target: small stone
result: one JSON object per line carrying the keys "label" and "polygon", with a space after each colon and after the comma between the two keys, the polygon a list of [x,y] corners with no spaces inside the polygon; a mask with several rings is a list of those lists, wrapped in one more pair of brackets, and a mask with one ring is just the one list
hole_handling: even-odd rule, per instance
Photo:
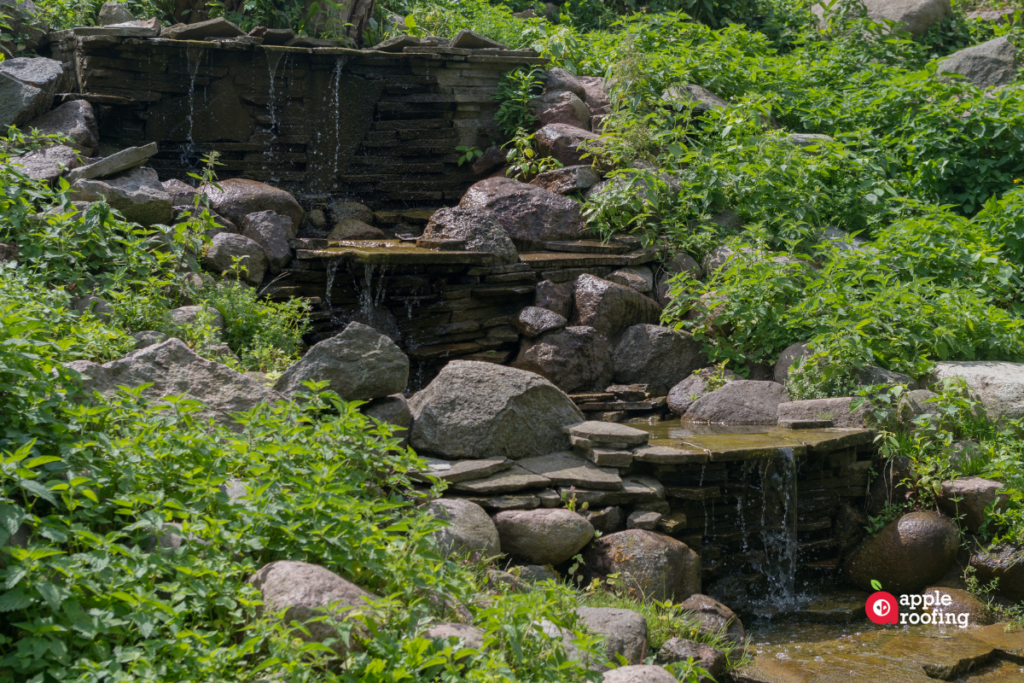
{"label": "small stone", "polygon": [[603,448],[591,448],[586,453],[587,459],[600,467],[611,467],[623,469],[627,468],[632,464],[634,456],[632,452],[628,450],[623,450]]}
{"label": "small stone", "polygon": [[706,644],[682,638],[673,638],[663,643],[654,661],[662,666],[677,663],[685,663],[692,660],[695,664],[703,669],[715,680],[720,680],[725,670],[727,659],[724,653]]}
{"label": "small stone", "polygon": [[643,294],[648,294],[653,290],[654,278],[653,274],[649,268],[645,267],[640,267],[634,268],[627,267],[615,271],[606,277],[608,281],[613,282],[627,286]]}
{"label": "small stone", "polygon": [[689,612],[698,620],[700,632],[707,635],[715,634],[724,636],[727,640],[738,646],[742,646],[745,641],[745,631],[742,623],[735,613],[728,607],[708,596],[700,594],[694,594],[679,604],[679,608],[684,611]]}
{"label": "small stone", "polygon": [[206,325],[219,333],[223,331],[225,326],[223,315],[215,308],[210,306],[192,305],[174,309],[169,312],[170,323],[176,327],[188,327],[198,325]]}
{"label": "small stone", "polygon": [[136,340],[135,349],[137,350],[160,344],[168,339],[167,335],[162,332],[151,330],[136,332],[131,336]]}
{"label": "small stone", "polygon": [[647,444],[650,435],[645,431],[619,424],[593,421],[589,421],[573,425],[567,430],[570,435],[588,439],[595,444],[627,444],[633,446]]}
{"label": "small stone", "polygon": [[336,223],[326,239],[339,241],[346,240],[382,240],[386,238],[385,233],[381,230],[368,224],[356,219],[345,219]]}
{"label": "small stone", "polygon": [[441,623],[430,626],[421,636],[428,639],[446,639],[455,638],[459,640],[462,647],[474,649],[482,649],[484,641],[485,632],[481,629],[468,625],[456,623]]}
{"label": "small stone", "polygon": [[100,9],[97,19],[100,26],[106,26],[135,21],[135,17],[131,13],[124,4],[117,2],[104,2]]}
{"label": "small stone", "polygon": [[568,324],[566,318],[547,309],[531,306],[521,310],[513,322],[514,327],[523,335],[530,338],[538,337],[545,333],[560,330]]}
{"label": "small stone", "polygon": [[464,29],[459,31],[451,41],[449,47],[459,49],[492,49],[509,50],[508,46],[493,40],[471,30]]}
{"label": "small stone", "polygon": [[589,510],[584,513],[585,518],[594,526],[595,530],[599,532],[603,535],[611,534],[625,529],[625,516],[622,509],[616,505],[595,510]]}
{"label": "small stone", "polygon": [[657,512],[643,511],[638,510],[630,514],[627,520],[627,529],[641,529],[653,531],[658,528],[660,522],[662,521],[663,515]]}

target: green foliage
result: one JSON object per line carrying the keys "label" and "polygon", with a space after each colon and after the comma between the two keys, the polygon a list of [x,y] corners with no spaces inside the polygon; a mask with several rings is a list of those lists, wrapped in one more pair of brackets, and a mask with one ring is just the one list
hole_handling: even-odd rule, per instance
{"label": "green foliage", "polygon": [[544,87],[540,77],[543,72],[537,66],[529,69],[520,68],[504,73],[500,79],[498,89],[493,98],[500,103],[495,118],[501,130],[508,140],[523,135],[538,119],[531,108]]}
{"label": "green foliage", "polygon": [[563,167],[562,163],[553,158],[540,156],[533,146],[534,134],[527,134],[525,130],[520,128],[505,146],[512,146],[507,155],[509,167],[506,173],[511,177],[527,182],[541,173]]}

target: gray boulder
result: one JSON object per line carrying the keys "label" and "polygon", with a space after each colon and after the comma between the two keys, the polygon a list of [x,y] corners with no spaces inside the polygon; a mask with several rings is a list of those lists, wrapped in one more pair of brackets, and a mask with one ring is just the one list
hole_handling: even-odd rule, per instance
{"label": "gray boulder", "polygon": [[102,180],[92,179],[80,179],[73,182],[71,189],[75,200],[92,202],[104,200],[113,208],[120,212],[126,220],[146,226],[171,223],[173,215],[170,196],[163,188],[156,171],[150,168],[137,167],[110,178]]}
{"label": "gray boulder", "polygon": [[[667,397],[667,405],[674,414],[682,416],[697,399],[710,392],[712,378],[718,375],[719,371],[713,367],[709,367],[697,371],[671,388]],[[722,381],[729,382],[742,379],[731,371],[726,370],[722,373]]]}
{"label": "gray boulder", "polygon": [[537,186],[502,177],[482,180],[469,188],[460,203],[460,207],[483,209],[491,212],[519,249],[529,249],[542,248],[545,241],[576,239],[584,226],[578,203]]}
{"label": "gray boulder", "polygon": [[581,550],[594,536],[594,528],[583,516],[566,509],[537,509],[533,510],[516,510],[499,512],[494,519],[503,552],[521,560],[540,565],[556,565],[569,560]]}
{"label": "gray boulder", "polygon": [[456,638],[460,640],[462,647],[481,650],[484,643],[485,633],[482,629],[464,624],[456,623],[439,623],[430,626],[423,634],[423,638],[434,639],[443,639]]}
{"label": "gray boulder", "polygon": [[[876,21],[885,20],[896,22],[898,30],[904,30],[915,36],[925,33],[930,27],[952,15],[950,0],[861,0],[867,11],[868,17]],[[819,19],[823,29],[827,24],[824,7],[819,4],[811,6],[811,10]]]}
{"label": "gray boulder", "polygon": [[724,653],[706,644],[682,638],[671,638],[662,645],[655,659],[656,664],[667,665],[677,663],[685,663],[691,660],[698,666],[705,670],[712,679],[721,681],[727,663],[727,659]]}
{"label": "gray boulder", "polygon": [[676,105],[690,109],[693,116],[699,116],[713,109],[725,109],[731,106],[728,102],[709,90],[695,84],[687,84],[679,86],[672,86],[662,94],[661,99],[666,103]]}
{"label": "gray boulder", "polygon": [[135,350],[143,349],[167,341],[168,337],[165,333],[152,330],[144,330],[131,335],[136,341]]}
{"label": "gray boulder", "polygon": [[581,80],[563,68],[556,67],[546,71],[543,77],[546,92],[551,92],[566,91],[572,93],[581,99],[587,98],[587,90]]}
{"label": "gray boulder", "polygon": [[370,327],[354,321],[348,325],[343,332],[318,343],[282,375],[275,385],[275,390],[289,396],[305,389],[302,382],[327,380],[329,389],[346,401],[375,399],[404,391],[408,383],[409,359],[391,339]]}
{"label": "gray boulder", "polygon": [[79,313],[89,312],[99,320],[104,323],[111,323],[114,311],[113,307],[104,299],[95,295],[87,295],[85,296],[72,298],[70,302],[71,309]]}
{"label": "gray boulder", "polygon": [[142,393],[147,399],[157,400],[170,395],[181,395],[202,402],[205,406],[200,414],[223,424],[233,424],[233,414],[249,410],[260,404],[283,400],[282,396],[228,367],[199,357],[180,340],[172,338],[167,341],[132,352],[123,358],[101,365],[86,361],[74,361],[67,366],[82,375],[82,387],[88,392],[95,391],[109,395],[115,393],[119,386],[135,388],[145,384],[152,384]]}
{"label": "gray boulder", "polygon": [[669,600],[679,602],[700,591],[701,583],[700,557],[685,544],[673,538],[645,530],[632,529],[604,536],[592,543],[584,555],[584,572],[586,577],[603,579],[612,574],[618,574],[626,590],[641,598],[662,601]]}
{"label": "gray boulder", "polygon": [[546,333],[560,330],[568,324],[565,317],[547,309],[534,306],[529,306],[522,309],[513,321],[513,325],[519,333],[529,338],[534,338]]}
{"label": "gray boulder", "polygon": [[[962,76],[980,88],[998,87],[1009,83],[1014,80],[1017,69],[1014,46],[1004,37],[998,37],[981,44],[961,50],[940,61],[938,68],[940,74],[954,73]],[[952,80],[947,77],[942,80]]]}
{"label": "gray boulder", "polygon": [[241,224],[243,218],[249,214],[262,211],[272,211],[280,215],[289,217],[295,230],[301,227],[305,215],[304,211],[292,195],[282,190],[257,181],[239,178],[232,178],[219,181],[219,187],[207,186],[199,189],[207,194],[211,204],[211,209],[230,220],[237,225]]}
{"label": "gray boulder", "polygon": [[774,366],[774,382],[785,385],[789,375],[790,367],[799,359],[804,359],[811,355],[810,347],[807,343],[799,342],[791,345],[782,351]]}
{"label": "gray boulder", "polygon": [[591,165],[574,165],[548,171],[539,174],[529,183],[561,195],[566,195],[576,191],[586,191],[600,182],[600,177],[598,173]]}
{"label": "gray boulder", "polygon": [[582,99],[572,92],[564,91],[557,91],[544,93],[533,103],[533,111],[542,126],[550,124],[564,124],[588,131],[590,127],[591,112]]}
{"label": "gray boulder", "polygon": [[260,245],[264,252],[271,273],[279,273],[291,262],[293,254],[288,241],[296,236],[297,231],[291,218],[277,214],[272,211],[262,211],[246,215],[242,220],[241,224],[242,234]]}
{"label": "gray boulder", "polygon": [[958,361],[958,362],[938,362],[933,370],[932,379],[938,381],[955,378],[962,378],[971,392],[980,400],[988,418],[994,421],[1024,417],[1024,364],[998,361]]}
{"label": "gray boulder", "polygon": [[422,235],[422,239],[431,240],[465,240],[465,251],[484,252],[495,254],[498,264],[509,264],[518,262],[518,253],[514,244],[502,225],[490,211],[482,208],[458,206],[458,207],[440,209],[432,215]]}
{"label": "gray boulder", "polygon": [[959,547],[959,532],[952,520],[935,512],[911,512],[887,525],[875,536],[867,539],[851,553],[842,566],[844,579],[862,590],[872,591],[871,580],[881,580],[885,590],[895,595],[917,592],[944,576],[954,561]]}
{"label": "gray boulder", "polygon": [[646,650],[648,631],[646,619],[638,613],[629,609],[580,607],[575,612],[590,632],[603,636],[605,640],[605,651],[607,659],[612,662],[617,662],[620,654],[630,666],[642,663]]}
{"label": "gray boulder", "polygon": [[557,284],[545,279],[537,284],[535,292],[535,306],[546,309],[558,314],[567,319],[571,316],[573,304],[573,287],[569,284]]}
{"label": "gray boulder", "polygon": [[547,379],[567,393],[592,390],[600,391],[610,383],[613,375],[612,362],[606,338],[590,326],[572,326],[521,342],[519,354],[513,364],[517,368],[535,373]]}
{"label": "gray boulder", "polygon": [[74,182],[80,179],[90,179],[110,177],[122,172],[142,165],[158,152],[158,146],[155,142],[140,146],[126,148],[99,160],[76,169],[68,175],[69,182]]}
{"label": "gray boulder", "polygon": [[448,524],[434,533],[434,538],[439,547],[446,556],[459,555],[466,553],[478,553],[485,558],[491,558],[500,555],[502,551],[498,531],[490,517],[479,505],[467,500],[447,498],[434,501],[430,504],[428,509],[433,516]]}
{"label": "gray boulder", "polygon": [[608,671],[603,674],[602,683],[678,683],[676,677],[660,666],[638,665],[625,666]]}
{"label": "gray boulder", "polygon": [[369,225],[374,224],[374,215],[372,210],[368,207],[360,203],[339,201],[333,203],[328,207],[328,211],[331,223],[335,224],[344,220],[353,219],[358,220]]}
{"label": "gray boulder", "polygon": [[775,424],[778,419],[777,415],[779,403],[789,402],[787,391],[782,385],[767,381],[736,380],[728,383],[722,387],[697,399],[686,411],[685,418],[690,421],[735,424]]}
{"label": "gray boulder", "polygon": [[97,23],[101,26],[106,26],[119,24],[134,21],[136,19],[127,8],[124,4],[117,2],[104,2],[101,7],[97,17]]}
{"label": "gray boulder", "polygon": [[872,426],[870,413],[871,407],[870,402],[863,402],[855,411],[851,410],[854,397],[839,397],[833,398],[790,401],[779,403],[776,410],[776,415],[779,422],[795,422],[811,420],[831,420],[833,427],[840,428],[863,428]]}
{"label": "gray boulder", "polygon": [[601,77],[585,76],[577,78],[585,90],[584,100],[588,107],[594,115],[603,115],[611,112],[611,103],[606,88],[605,79]]}
{"label": "gray boulder", "polygon": [[394,436],[402,440],[402,447],[408,444],[408,434],[413,422],[412,414],[406,397],[401,392],[392,395],[375,399],[360,407],[360,411],[365,415],[391,425]]}
{"label": "gray boulder", "polygon": [[621,333],[631,326],[645,324],[656,324],[660,318],[661,308],[656,302],[633,289],[585,273],[577,279],[575,294],[576,313],[573,318],[573,325],[592,327],[611,339],[616,340]]}
{"label": "gray boulder", "polygon": [[30,58],[20,57],[0,62],[0,129],[6,131],[10,125],[19,126],[47,112],[50,108],[63,75],[63,68],[60,62],[42,57]]}
{"label": "gray boulder", "polygon": [[304,625],[306,632],[296,629],[293,635],[307,642],[322,642],[328,639],[335,639],[331,647],[339,657],[358,649],[345,643],[347,639],[341,638],[335,627],[321,617],[328,616],[336,620],[344,620],[347,614],[353,610],[366,607],[376,596],[320,566],[294,561],[277,561],[266,565],[250,577],[249,581],[261,594],[263,603],[262,610],[271,614],[283,612],[283,623],[299,622]]}
{"label": "gray boulder", "polygon": [[505,457],[517,459],[569,449],[571,443],[563,427],[583,421],[583,416],[566,394],[549,381],[534,373],[489,363],[457,360],[448,363],[427,387],[413,396],[409,403],[415,420],[411,440],[412,446],[418,450],[453,458],[474,458]]}
{"label": "gray boulder", "polygon": [[326,239],[337,241],[352,240],[381,240],[386,238],[386,234],[382,230],[360,220],[351,218],[342,220],[334,224]]}
{"label": "gray boulder", "polygon": [[745,640],[745,632],[743,624],[737,616],[730,608],[706,595],[700,594],[694,594],[679,604],[680,609],[689,612],[698,622],[698,629],[703,634],[710,635],[714,634],[723,636],[735,645],[742,646]]}
{"label": "gray boulder", "polygon": [[561,162],[565,166],[584,165],[593,165],[595,154],[600,144],[600,136],[596,134],[575,126],[563,123],[549,123],[538,130],[533,138],[542,156],[553,158]]}
{"label": "gray boulder", "polygon": [[656,325],[643,324],[629,327],[622,335],[612,355],[615,382],[623,384],[647,384],[667,387],[676,385],[708,362],[700,344],[688,333]]}
{"label": "gray boulder", "polygon": [[978,534],[986,520],[986,509],[998,500],[997,507],[1005,507],[1009,501],[1009,493],[998,493],[1006,486],[1001,482],[973,476],[942,482],[941,489],[936,498],[939,509],[950,517],[961,518],[962,526],[972,533]]}
{"label": "gray boulder", "polygon": [[643,294],[648,294],[653,291],[654,283],[654,275],[650,268],[643,266],[638,267],[626,267],[618,269],[606,277],[607,280],[630,287]]}
{"label": "gray boulder", "polygon": [[215,307],[198,305],[190,305],[172,309],[169,313],[170,322],[175,328],[190,327],[199,324],[205,324],[220,333],[225,329],[225,322],[221,313]]}
{"label": "gray boulder", "polygon": [[213,237],[210,246],[204,254],[202,260],[204,267],[219,275],[229,273],[236,265],[236,259],[242,270],[243,278],[249,285],[258,286],[262,283],[267,267],[266,255],[262,247],[250,238],[242,235],[230,233],[219,233]]}
{"label": "gray boulder", "polygon": [[43,135],[63,134],[72,140],[77,151],[86,156],[93,156],[99,149],[99,135],[97,123],[92,105],[84,100],[75,100],[61,105],[29,121],[23,128],[26,133],[34,129]]}
{"label": "gray boulder", "polygon": [[21,171],[32,179],[53,183],[67,171],[78,167],[81,163],[78,153],[73,149],[64,145],[49,145],[9,159],[10,164],[19,166]]}

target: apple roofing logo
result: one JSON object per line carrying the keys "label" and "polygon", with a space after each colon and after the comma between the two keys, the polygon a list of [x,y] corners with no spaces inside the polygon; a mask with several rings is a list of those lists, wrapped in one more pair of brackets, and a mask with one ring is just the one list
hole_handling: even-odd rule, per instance
{"label": "apple roofing logo", "polygon": [[878,581],[872,580],[871,585],[876,591],[867,599],[865,609],[869,620],[876,624],[897,624],[899,617],[899,610],[897,601],[895,597],[889,593],[881,590],[882,586]]}

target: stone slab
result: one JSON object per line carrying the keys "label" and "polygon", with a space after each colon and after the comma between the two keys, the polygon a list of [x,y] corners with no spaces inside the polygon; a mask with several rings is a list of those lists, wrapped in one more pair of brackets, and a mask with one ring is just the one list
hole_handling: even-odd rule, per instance
{"label": "stone slab", "polygon": [[649,445],[635,450],[633,455],[636,461],[664,465],[687,464],[703,464],[709,462],[709,453],[704,449],[683,444],[676,446],[669,446]]}
{"label": "stone slab", "polygon": [[565,428],[571,436],[586,438],[594,444],[606,444],[613,443],[617,444],[642,445],[648,442],[649,434],[642,430],[615,423],[588,421]]}
{"label": "stone slab", "polygon": [[80,167],[71,171],[68,175],[68,182],[73,183],[77,180],[103,178],[141,165],[158,153],[158,144],[154,142],[146,145],[124,149],[95,163]]}
{"label": "stone slab", "polygon": [[452,484],[485,478],[512,467],[513,461],[506,458],[491,458],[476,460],[465,460],[453,461],[431,458],[425,458],[428,468],[423,474],[430,475]]}
{"label": "stone slab", "polygon": [[477,497],[472,496],[464,498],[486,509],[495,511],[514,510],[528,510],[535,509],[541,506],[541,500],[538,496],[526,494],[524,495],[509,495],[499,496]]}
{"label": "stone slab", "polygon": [[453,489],[478,494],[500,494],[513,493],[531,488],[541,488],[551,486],[551,482],[548,478],[529,471],[518,465],[514,465],[509,468],[483,479],[454,483]]}
{"label": "stone slab", "polygon": [[521,460],[516,463],[524,469],[547,478],[555,485],[601,490],[620,490],[622,486],[622,479],[614,469],[601,468],[585,459],[567,452],[558,452],[550,454]]}
{"label": "stone slab", "polygon": [[592,448],[585,453],[585,457],[599,467],[629,468],[634,460],[633,452],[626,450],[603,448]]}
{"label": "stone slab", "polygon": [[822,454],[843,449],[868,445],[874,442],[876,431],[868,429],[828,428],[829,429],[773,430],[768,432],[768,436],[775,436],[790,441],[794,441],[804,444],[811,453]]}

